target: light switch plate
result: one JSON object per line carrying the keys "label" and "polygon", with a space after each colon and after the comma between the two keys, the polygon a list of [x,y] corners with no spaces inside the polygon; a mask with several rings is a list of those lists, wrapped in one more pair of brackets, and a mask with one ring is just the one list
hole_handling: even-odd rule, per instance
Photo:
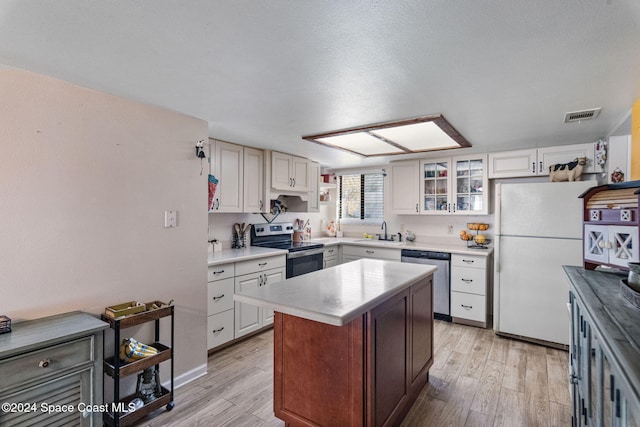
{"label": "light switch plate", "polygon": [[177,227],[177,211],[173,210],[167,210],[169,211],[165,211],[165,222],[164,224],[165,228],[170,228]]}

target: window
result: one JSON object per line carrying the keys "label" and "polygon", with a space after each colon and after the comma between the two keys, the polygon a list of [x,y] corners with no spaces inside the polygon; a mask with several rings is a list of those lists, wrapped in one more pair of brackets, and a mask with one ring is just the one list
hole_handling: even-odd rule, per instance
{"label": "window", "polygon": [[360,174],[342,175],[340,180],[339,203],[339,209],[338,216],[342,222],[357,222],[366,221],[377,222],[383,220],[384,212],[383,198],[384,192],[384,182],[382,173],[368,173],[366,174]]}

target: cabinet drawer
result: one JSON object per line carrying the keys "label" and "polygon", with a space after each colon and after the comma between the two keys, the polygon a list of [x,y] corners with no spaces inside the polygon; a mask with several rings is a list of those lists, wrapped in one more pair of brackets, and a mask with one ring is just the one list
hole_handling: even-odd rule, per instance
{"label": "cabinet drawer", "polygon": [[207,329],[207,348],[210,349],[216,347],[229,341],[234,338],[234,310],[232,309],[214,315],[208,316]]}
{"label": "cabinet drawer", "polygon": [[464,267],[479,268],[486,269],[486,264],[487,258],[482,256],[464,255],[456,254],[452,254],[451,263],[453,267],[459,266],[460,267]]}
{"label": "cabinet drawer", "polygon": [[216,314],[230,309],[234,307],[233,295],[234,293],[234,278],[229,278],[227,279],[221,280],[214,282],[208,283],[208,315]]}
{"label": "cabinet drawer", "polygon": [[72,341],[10,358],[0,361],[0,381],[0,390],[23,384],[33,380],[49,377],[59,372],[93,362],[93,336]]}
{"label": "cabinet drawer", "polygon": [[486,270],[477,268],[457,267],[452,269],[451,280],[451,290],[481,295],[486,295]]}
{"label": "cabinet drawer", "polygon": [[235,264],[236,276],[240,276],[246,274],[263,271],[279,267],[285,267],[286,263],[286,255],[278,255],[238,262]]}
{"label": "cabinet drawer", "polygon": [[400,261],[401,257],[401,250],[388,248],[361,246],[355,246],[345,245],[343,248],[343,256],[366,258],[383,259]]}
{"label": "cabinet drawer", "polygon": [[208,266],[208,282],[230,278],[234,277],[234,263],[224,264],[213,266]]}
{"label": "cabinet drawer", "polygon": [[451,292],[451,313],[452,317],[466,319],[481,322],[486,322],[486,296],[457,292]]}
{"label": "cabinet drawer", "polygon": [[332,257],[336,257],[338,254],[338,246],[333,246],[335,247],[325,247],[323,254],[324,258]]}

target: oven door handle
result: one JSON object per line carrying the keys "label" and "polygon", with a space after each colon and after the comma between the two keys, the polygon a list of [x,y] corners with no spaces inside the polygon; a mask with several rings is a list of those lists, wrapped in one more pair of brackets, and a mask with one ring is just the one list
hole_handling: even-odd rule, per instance
{"label": "oven door handle", "polygon": [[324,250],[323,248],[318,248],[320,249],[301,250],[303,251],[289,252],[287,255],[287,259],[292,259],[306,256],[310,256],[314,255],[323,254]]}

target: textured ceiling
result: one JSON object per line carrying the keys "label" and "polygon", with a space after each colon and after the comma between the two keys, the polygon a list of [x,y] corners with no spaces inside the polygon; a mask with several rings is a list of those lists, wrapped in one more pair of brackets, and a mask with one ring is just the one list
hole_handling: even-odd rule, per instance
{"label": "textured ceiling", "polygon": [[[48,0],[1,0],[0,5],[0,63],[60,78],[80,85],[207,119],[211,137],[258,147],[282,150],[317,160],[324,165],[342,167],[380,163],[382,159],[364,159],[304,141],[300,136],[362,125],[440,113],[471,143],[475,152],[587,142],[612,133],[627,119],[632,103],[640,97],[640,0],[521,0],[499,1],[457,0],[364,1],[256,0],[199,1],[147,0],[126,1]],[[564,112],[602,106],[602,113],[595,121],[563,125]]]}

